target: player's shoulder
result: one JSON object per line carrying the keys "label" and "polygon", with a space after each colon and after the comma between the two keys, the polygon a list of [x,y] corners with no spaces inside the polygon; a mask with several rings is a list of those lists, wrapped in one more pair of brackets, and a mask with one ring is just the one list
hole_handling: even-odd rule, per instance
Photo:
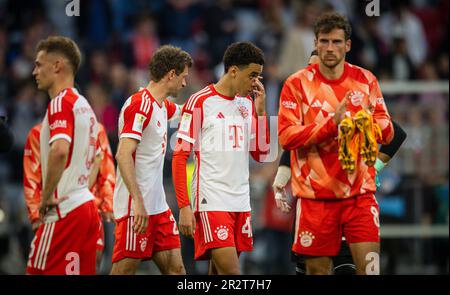
{"label": "player's shoulder", "polygon": [[292,74],[286,79],[285,84],[290,84],[299,82],[302,80],[306,79],[310,81],[312,81],[314,77],[318,70],[314,65],[308,65],[307,67],[303,68]]}
{"label": "player's shoulder", "polygon": [[72,109],[76,102],[81,96],[76,89],[72,88],[67,88],[62,91],[54,98],[51,100],[48,106],[49,111],[50,115],[52,115],[60,112],[64,109]]}
{"label": "player's shoulder", "polygon": [[153,103],[153,99],[152,97],[146,88],[141,88],[139,91],[131,95],[128,99],[124,106],[126,107],[130,107],[136,111],[141,112],[146,114],[150,111],[152,103]]}
{"label": "player's shoulder", "polygon": [[30,134],[37,135],[39,135],[42,127],[42,123],[39,123],[34,126],[33,127],[30,131]]}
{"label": "player's shoulder", "polygon": [[210,84],[202,89],[191,95],[189,99],[186,102],[184,106],[184,110],[187,111],[193,111],[194,108],[201,108],[206,99],[207,99],[215,95],[213,90]]}
{"label": "player's shoulder", "polygon": [[366,83],[370,83],[376,80],[377,80],[375,75],[369,70],[356,65],[351,64],[346,62],[346,66],[349,72],[349,76],[353,79],[357,80],[359,82]]}
{"label": "player's shoulder", "polygon": [[40,136],[41,129],[42,123],[38,123],[30,129],[27,136],[27,141],[36,139],[39,140]]}

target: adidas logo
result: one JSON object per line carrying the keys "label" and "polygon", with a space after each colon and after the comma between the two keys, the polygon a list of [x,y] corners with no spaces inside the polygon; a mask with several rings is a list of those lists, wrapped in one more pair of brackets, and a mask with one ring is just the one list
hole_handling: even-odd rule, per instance
{"label": "adidas logo", "polygon": [[216,118],[223,119],[225,118],[223,114],[220,112],[219,112]]}
{"label": "adidas logo", "polygon": [[317,100],[310,106],[318,108],[322,108],[322,103],[318,100]]}
{"label": "adidas logo", "polygon": [[207,202],[205,198],[203,198],[201,202],[201,204],[207,204]]}

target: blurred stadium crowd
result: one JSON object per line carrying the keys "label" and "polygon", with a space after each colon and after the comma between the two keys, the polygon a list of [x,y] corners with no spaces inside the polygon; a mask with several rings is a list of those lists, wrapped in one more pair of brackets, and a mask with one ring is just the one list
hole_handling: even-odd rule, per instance
{"label": "blurred stadium crowd", "polygon": [[[449,0],[380,1],[380,16],[368,17],[365,12],[368,1],[334,0],[309,1],[289,0],[80,0],[80,17],[67,17],[65,7],[69,1],[45,0],[0,0],[0,115],[6,114],[15,137],[15,146],[9,154],[0,156],[0,273],[20,274],[24,272],[31,233],[23,199],[22,182],[22,163],[24,144],[29,130],[43,117],[48,98],[37,90],[31,74],[34,65],[35,47],[39,40],[53,34],[65,35],[75,39],[82,50],[84,60],[77,78],[78,87],[90,101],[99,121],[105,125],[114,154],[117,143],[117,121],[121,106],[129,96],[148,81],[148,64],[153,53],[160,45],[169,43],[181,47],[193,56],[195,63],[188,78],[188,85],[176,102],[182,104],[190,95],[221,75],[221,57],[227,46],[234,41],[247,40],[255,42],[265,52],[264,81],[267,93],[268,115],[277,116],[279,92],[284,79],[306,65],[314,44],[313,24],[320,13],[334,9],[349,17],[353,28],[352,49],[346,60],[374,72],[383,86],[383,82],[448,81],[448,22]],[[382,185],[378,194],[382,224],[448,224],[448,92],[427,90],[416,93],[396,94],[384,93],[391,115],[407,132],[408,138],[394,159],[380,176]],[[244,257],[244,272],[259,274],[294,274],[294,264],[289,262],[289,247],[292,216],[279,213],[272,201],[271,184],[278,165],[274,163],[252,164],[251,181],[255,245],[254,252]],[[419,240],[390,238],[382,241],[382,273],[448,273],[448,236]],[[166,155],[165,184],[169,206],[177,212],[171,177],[171,149]],[[185,251],[187,273],[203,273],[202,265],[193,265]],[[109,271],[107,250],[102,272]],[[107,227],[110,244],[113,225]]]}

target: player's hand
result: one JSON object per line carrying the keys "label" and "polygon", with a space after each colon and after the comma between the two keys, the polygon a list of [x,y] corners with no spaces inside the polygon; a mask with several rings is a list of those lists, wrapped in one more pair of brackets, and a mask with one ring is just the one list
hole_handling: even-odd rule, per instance
{"label": "player's hand", "polygon": [[134,199],[134,223],[133,228],[135,233],[138,234],[143,234],[146,232],[148,225],[148,215],[145,208],[142,197],[138,197]]}
{"label": "player's hand", "polygon": [[36,233],[37,230],[42,223],[41,220],[37,220],[31,224],[31,226],[33,233]]}
{"label": "player's hand", "polygon": [[44,222],[44,218],[48,211],[49,211],[58,205],[62,202],[68,199],[68,196],[63,196],[59,198],[55,199],[52,195],[52,197],[46,198],[43,197],[39,207],[39,213],[40,221],[43,222]]}
{"label": "player's hand", "polygon": [[193,238],[196,224],[194,215],[190,206],[186,206],[180,209],[179,218],[179,224],[178,222],[179,231],[184,235]]}
{"label": "player's hand", "polygon": [[335,113],[333,119],[334,122],[337,126],[345,117],[345,115],[348,101],[352,91],[348,91],[345,96],[344,98],[339,104],[335,111]]}
{"label": "player's hand", "polygon": [[260,116],[264,116],[266,112],[265,99],[266,93],[265,95],[265,90],[264,86],[260,80],[263,77],[259,76],[254,80],[254,81],[252,85],[253,90],[252,91],[252,95],[254,99],[255,109],[257,115]]}
{"label": "player's hand", "polygon": [[113,212],[101,212],[102,219],[107,222],[110,223],[108,222],[114,221],[114,217]]}
{"label": "player's hand", "polygon": [[291,209],[291,206],[288,204],[287,199],[286,193],[283,185],[275,185],[273,186],[275,199],[278,210],[279,209],[284,213],[289,213]]}

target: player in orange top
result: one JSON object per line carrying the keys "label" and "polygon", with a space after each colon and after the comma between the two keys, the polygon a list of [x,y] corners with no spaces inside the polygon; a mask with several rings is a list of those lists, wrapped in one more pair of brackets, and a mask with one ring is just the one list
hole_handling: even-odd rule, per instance
{"label": "player in orange top", "polygon": [[315,25],[316,45],[320,61],[318,65],[311,65],[290,76],[286,81],[281,92],[279,116],[279,141],[284,149],[293,150],[291,161],[293,194],[299,198],[297,205],[297,211],[293,251],[306,257],[306,269],[308,274],[330,274],[332,269],[332,257],[338,254],[343,233],[349,244],[358,274],[379,274],[379,230],[378,205],[374,196],[375,189],[375,167],[366,165],[361,156],[357,158],[355,171],[350,174],[343,170],[338,158],[338,126],[346,116],[352,117],[361,109],[370,110],[372,116],[381,129],[382,137],[381,144],[389,143],[394,135],[392,123],[375,76],[366,70],[345,62],[345,56],[351,47],[351,28],[347,19],[336,13],[329,13],[320,17]]}
{"label": "player in orange top", "polygon": [[[102,223],[102,219],[108,222],[113,221],[112,206],[112,201],[115,182],[115,171],[114,164],[110,147],[105,130],[103,125],[99,124],[99,147],[94,166],[91,172],[89,182],[89,187],[95,198],[94,202],[99,211],[99,227],[97,240],[97,268],[99,267],[104,247],[104,232]],[[29,133],[26,142],[23,161],[24,179],[23,178],[25,200],[28,211],[28,216],[31,223],[33,232],[35,232],[41,223],[39,216],[39,206],[41,199],[42,185],[42,181],[39,137],[40,139],[41,122],[32,128]]]}
{"label": "player in orange top", "polygon": [[25,146],[23,161],[23,172],[24,177],[23,180],[25,201],[28,212],[28,217],[31,223],[33,232],[35,232],[41,223],[39,216],[39,210],[42,188],[42,178],[40,156],[40,148],[39,137],[40,139],[41,122],[32,128],[28,134]]}
{"label": "player in orange top", "polygon": [[115,183],[115,178],[116,176],[114,162],[106,131],[103,125],[99,123],[99,130],[98,135],[99,147],[100,149],[97,154],[93,169],[90,175],[89,182],[89,187],[95,198],[94,202],[99,212],[99,224],[100,222],[97,244],[97,271],[100,266],[101,259],[103,254],[104,246],[104,232],[103,221],[109,222],[114,221],[113,210],[113,198]]}

